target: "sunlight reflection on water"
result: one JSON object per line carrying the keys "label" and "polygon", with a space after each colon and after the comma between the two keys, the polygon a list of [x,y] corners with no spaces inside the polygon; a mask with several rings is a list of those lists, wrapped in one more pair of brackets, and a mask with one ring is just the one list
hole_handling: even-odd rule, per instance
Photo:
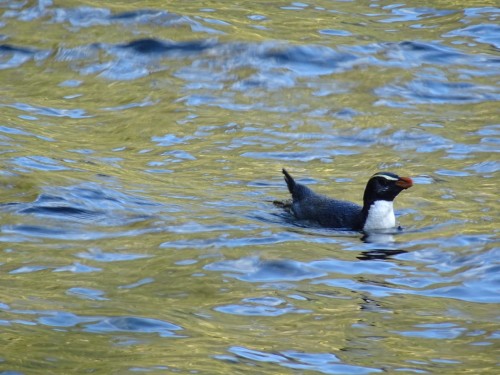
{"label": "sunlight reflection on water", "polygon": [[[258,369],[265,373],[306,371],[330,374],[360,374],[382,372],[425,373],[489,372],[496,364],[491,348],[499,338],[495,306],[499,303],[498,190],[495,183],[500,164],[495,158],[499,145],[498,104],[500,93],[494,79],[499,73],[497,7],[456,8],[454,4],[426,7],[397,4],[342,2],[271,4],[253,3],[248,10],[233,4],[211,3],[210,8],[187,2],[151,3],[151,10],[113,4],[70,7],[48,1],[5,3],[0,18],[0,75],[2,82],[0,125],[2,203],[0,229],[3,256],[0,263],[6,282],[0,302],[5,341],[0,359],[0,372],[26,374],[34,368],[53,373],[68,373],[74,370],[108,373],[160,371],[224,374]],[[283,166],[297,172],[304,184],[335,197],[359,202],[366,179],[377,170],[405,171],[416,185],[396,202],[397,218],[404,230],[367,236],[354,232],[340,232],[297,221],[271,203],[289,197],[279,171]],[[29,342],[31,359],[24,356]]]}

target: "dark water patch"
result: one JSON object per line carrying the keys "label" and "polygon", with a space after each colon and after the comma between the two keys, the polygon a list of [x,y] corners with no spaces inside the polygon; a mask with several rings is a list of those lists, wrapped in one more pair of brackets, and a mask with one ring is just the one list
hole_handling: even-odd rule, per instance
{"label": "dark water patch", "polygon": [[226,276],[234,277],[240,280],[252,282],[259,282],[298,281],[306,279],[311,279],[320,277],[327,275],[314,267],[314,266],[291,260],[266,260],[255,257],[248,257],[235,260],[221,261],[209,264],[203,267],[206,270],[220,272],[224,272]]}
{"label": "dark water patch", "polygon": [[151,22],[151,19],[167,14],[168,12],[157,10],[141,9],[137,9],[139,10],[128,11],[115,14],[111,15],[109,18],[116,20],[121,20],[125,21],[132,20],[136,21],[140,20],[147,23]]}
{"label": "dark water patch", "polygon": [[30,55],[34,54],[36,50],[24,47],[19,47],[8,44],[1,44],[0,47],[0,53],[19,53],[23,54]]}
{"label": "dark water patch", "polygon": [[2,233],[9,234],[13,234],[24,235],[28,237],[53,238],[70,238],[81,237],[86,236],[77,231],[70,231],[66,229],[57,229],[50,226],[28,225],[23,224],[19,225],[10,225],[2,227]]}
{"label": "dark water patch", "polygon": [[30,207],[17,211],[21,214],[32,214],[36,215],[59,216],[65,217],[87,218],[96,214],[90,211],[85,210],[73,207],[55,206],[40,206],[36,207]]}
{"label": "dark water patch", "polygon": [[385,260],[389,260],[389,259],[398,255],[406,253],[406,251],[404,250],[382,249],[377,249],[373,250],[363,251],[358,257],[357,255],[357,259],[365,261]]}
{"label": "dark water patch", "polygon": [[[250,96],[255,89],[275,90],[295,86],[297,77],[318,76],[350,70],[361,61],[355,54],[337,51],[331,48],[316,45],[298,46],[278,42],[250,43],[221,43],[213,39],[177,41],[146,38],[113,45],[100,43],[70,48],[60,48],[57,54],[57,60],[67,61],[90,60],[86,66],[75,66],[81,74],[99,74],[106,78],[116,80],[127,80],[140,78],[169,68],[166,64],[166,59],[187,59],[193,62],[179,68],[172,74],[202,88],[201,83],[206,82],[205,88],[221,89],[216,83],[225,85],[229,76],[243,69],[254,69],[250,76],[242,77],[232,84],[232,90],[241,91]],[[105,61],[101,61],[98,51],[102,51],[110,57]]]}
{"label": "dark water patch", "polygon": [[350,70],[357,60],[357,58],[354,54],[338,52],[333,49],[328,47],[311,45],[303,46],[292,46],[284,44],[274,44],[266,43],[256,49],[257,53],[256,55],[268,68],[273,67],[278,67],[285,68],[300,76],[322,75],[329,74],[346,70]]}
{"label": "dark water patch", "polygon": [[150,38],[146,39],[140,39],[124,44],[117,45],[118,48],[126,50],[131,50],[135,53],[146,54],[166,54],[170,57],[176,56],[181,57],[185,57],[191,54],[198,54],[210,48],[214,48],[218,43],[214,40],[187,41],[185,42],[163,41],[155,39]]}
{"label": "dark water patch", "polygon": [[[206,50],[213,49],[218,45],[217,41],[212,39],[185,41],[180,42],[150,38],[145,38],[117,44],[95,43],[85,46],[80,46],[69,48],[59,48],[56,60],[71,62],[85,60],[89,62],[85,65],[80,64],[72,66],[84,75],[95,74],[111,80],[134,80],[168,68],[161,59],[179,59],[183,58],[200,59]],[[101,51],[105,54],[106,60],[101,57]]]}
{"label": "dark water patch", "polygon": [[8,44],[0,44],[0,70],[5,69],[17,68],[21,66],[27,62],[31,60],[37,61],[41,61],[46,59],[50,56],[51,52],[50,50],[43,50],[37,49],[30,47],[16,46]]}

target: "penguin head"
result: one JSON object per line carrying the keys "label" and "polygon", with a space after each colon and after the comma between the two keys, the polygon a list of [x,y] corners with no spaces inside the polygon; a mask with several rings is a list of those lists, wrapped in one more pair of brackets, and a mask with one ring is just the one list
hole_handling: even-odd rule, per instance
{"label": "penguin head", "polygon": [[366,186],[363,198],[365,205],[370,205],[379,200],[388,201],[392,202],[401,191],[410,188],[413,184],[412,178],[406,177],[402,177],[390,172],[377,172],[369,180]]}

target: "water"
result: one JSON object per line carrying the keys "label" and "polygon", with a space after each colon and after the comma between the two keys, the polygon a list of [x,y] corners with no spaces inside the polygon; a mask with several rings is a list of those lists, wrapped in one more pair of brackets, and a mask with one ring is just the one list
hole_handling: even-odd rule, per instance
{"label": "water", "polygon": [[[1,185],[0,374],[137,373],[261,374],[474,373],[498,373],[499,307],[498,185],[500,34],[500,9],[491,4],[356,2],[149,2],[144,9],[137,2],[127,3],[29,1],[0,3],[0,99]],[[397,217],[404,231],[373,237],[304,226],[270,203],[288,196],[280,171],[282,166],[319,192],[359,202],[367,179],[378,169],[412,176],[416,185],[396,198]]]}

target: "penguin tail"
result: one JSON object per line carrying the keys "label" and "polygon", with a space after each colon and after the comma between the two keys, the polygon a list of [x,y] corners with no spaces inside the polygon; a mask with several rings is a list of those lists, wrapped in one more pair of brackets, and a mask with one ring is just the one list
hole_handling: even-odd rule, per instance
{"label": "penguin tail", "polygon": [[291,175],[287,172],[285,168],[283,168],[282,171],[285,177],[284,178],[286,183],[289,191],[292,195],[296,185],[295,181]]}

